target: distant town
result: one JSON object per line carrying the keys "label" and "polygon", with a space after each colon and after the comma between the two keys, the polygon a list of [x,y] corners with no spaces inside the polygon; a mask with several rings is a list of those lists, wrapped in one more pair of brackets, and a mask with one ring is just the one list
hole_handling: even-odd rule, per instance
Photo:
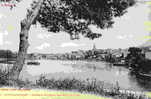
{"label": "distant town", "polygon": [[[112,62],[112,63],[120,61],[126,57],[129,52],[128,53],[128,48],[126,49],[120,49],[122,48],[116,49],[100,49],[96,48],[95,44],[94,44],[91,50],[82,50],[74,51],[66,53],[61,54],[61,53],[54,54],[52,53],[42,54],[44,53],[29,53],[26,58],[26,59],[31,60],[43,60],[41,59],[50,60],[82,60],[97,61],[101,61]],[[0,50],[0,58],[16,59],[15,58],[17,57],[17,53],[15,52],[13,52],[9,50]],[[145,55],[146,60],[147,59],[151,59],[151,48],[149,47],[143,47],[139,48],[142,49],[142,53],[146,54]]]}

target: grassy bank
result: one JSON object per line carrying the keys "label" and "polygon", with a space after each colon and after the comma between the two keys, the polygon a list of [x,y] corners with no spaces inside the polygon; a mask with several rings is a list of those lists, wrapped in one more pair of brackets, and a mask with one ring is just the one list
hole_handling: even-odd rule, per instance
{"label": "grassy bank", "polygon": [[139,93],[127,91],[120,90],[120,88],[118,84],[118,83],[115,85],[107,84],[101,81],[97,81],[96,79],[88,79],[84,81],[79,80],[72,78],[74,79],[58,79],[60,80],[52,79],[46,79],[45,76],[41,76],[39,80],[37,80],[36,85],[37,86],[41,87],[42,88],[52,89],[63,90],[75,91],[83,93],[84,92],[103,96],[112,97],[114,98],[112,99],[147,99],[147,98],[143,93]]}
{"label": "grassy bank", "polygon": [[[36,81],[36,84],[33,84],[27,80],[25,81],[18,80],[17,82],[17,86],[21,88],[34,88],[32,89],[36,88],[43,89],[41,88],[56,90],[69,91],[73,91],[82,93],[86,93],[93,94],[106,97],[113,97],[113,99],[148,99],[143,93],[139,93],[126,91],[121,90],[118,84],[118,83],[115,85],[105,83],[102,81],[97,81],[97,79],[90,79],[84,80],[72,79],[48,79],[44,76],[40,76],[39,78],[40,79]],[[11,86],[13,85],[9,85],[8,78],[7,74],[9,73],[5,68],[4,70],[0,70],[0,85],[3,86]]]}

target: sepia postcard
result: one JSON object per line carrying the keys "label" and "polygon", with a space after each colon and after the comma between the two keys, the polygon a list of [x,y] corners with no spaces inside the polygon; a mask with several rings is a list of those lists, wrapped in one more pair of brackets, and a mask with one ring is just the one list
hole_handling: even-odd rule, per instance
{"label": "sepia postcard", "polygon": [[151,99],[151,0],[0,0],[0,99]]}

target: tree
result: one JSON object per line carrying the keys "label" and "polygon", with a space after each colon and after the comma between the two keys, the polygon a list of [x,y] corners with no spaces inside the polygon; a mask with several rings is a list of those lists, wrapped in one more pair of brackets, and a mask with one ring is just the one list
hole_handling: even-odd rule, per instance
{"label": "tree", "polygon": [[142,49],[135,47],[131,47],[128,49],[129,53],[126,58],[127,62],[130,68],[131,67],[134,71],[138,72],[142,69],[144,65],[141,65],[145,63],[145,56],[142,52]]}
{"label": "tree", "polygon": [[[31,5],[31,7],[28,11],[26,18],[21,21],[21,25],[20,40],[18,55],[16,63],[15,63],[9,76],[13,81],[18,79],[20,73],[23,67],[29,44],[28,43],[28,32],[31,26],[31,25],[36,24],[38,21],[44,29],[45,27],[49,32],[53,32],[56,33],[60,31],[64,31],[70,35],[72,40],[75,39],[79,39],[79,35],[82,35],[93,40],[93,39],[103,36],[99,33],[94,33],[90,30],[89,26],[92,24],[97,26],[102,29],[109,28],[111,28],[114,22],[113,19],[115,17],[119,17],[126,13],[127,8],[134,5],[135,4],[135,0],[38,0],[38,2],[34,1]],[[12,0],[6,0],[9,2]],[[21,0],[15,0],[18,2]]]}
{"label": "tree", "polygon": [[133,72],[137,73],[135,74],[140,73],[150,73],[151,72],[151,68],[150,63],[151,65],[151,60],[145,58],[145,54],[143,53],[142,52],[142,48],[132,47],[130,47],[128,51],[129,51],[129,53],[126,58],[126,59],[130,67],[132,68]]}

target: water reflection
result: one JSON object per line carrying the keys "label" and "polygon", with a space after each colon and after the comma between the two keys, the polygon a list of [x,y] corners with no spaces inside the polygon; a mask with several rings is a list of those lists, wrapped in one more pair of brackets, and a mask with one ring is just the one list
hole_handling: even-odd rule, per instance
{"label": "water reflection", "polygon": [[116,82],[118,82],[120,87],[126,89],[142,91],[140,90],[146,90],[144,89],[146,88],[142,89],[142,87],[134,76],[129,74],[129,70],[127,68],[118,66],[114,66],[111,64],[103,62],[97,62],[79,61],[51,61],[44,60],[40,61],[40,66],[25,66],[21,76],[22,78],[26,78],[34,80],[38,78],[40,74],[45,74],[47,78],[63,79],[64,78],[74,78],[78,79],[85,80],[88,78],[95,78],[98,80],[103,81],[107,83],[116,84]]}
{"label": "water reflection", "polygon": [[134,82],[136,82],[143,92],[144,91],[151,91],[151,78],[147,78],[143,76],[130,72],[129,73],[129,79]]}
{"label": "water reflection", "polygon": [[[117,67],[111,64],[103,62],[96,62],[78,61],[63,61],[41,60],[40,63],[40,65],[36,66],[28,65],[24,66],[23,70],[21,73],[20,78],[24,79],[28,79],[34,81],[38,79],[41,74],[45,74],[47,78],[53,78],[57,79],[64,78],[74,78],[78,79],[85,80],[88,78],[95,78],[98,80],[103,81],[109,83],[116,84],[117,80],[120,86],[125,89],[128,89],[140,91],[151,91],[151,79],[147,79],[143,77],[141,77],[132,73],[130,73],[128,69],[124,67],[117,66]],[[2,68],[1,66],[0,68]]]}
{"label": "water reflection", "polygon": [[75,69],[89,70],[91,70],[95,72],[97,70],[104,70],[111,71],[111,70],[113,67],[113,65],[109,63],[101,62],[88,62],[84,61],[86,62],[82,61],[74,61],[76,62],[68,63],[62,63],[62,65],[72,67]]}

